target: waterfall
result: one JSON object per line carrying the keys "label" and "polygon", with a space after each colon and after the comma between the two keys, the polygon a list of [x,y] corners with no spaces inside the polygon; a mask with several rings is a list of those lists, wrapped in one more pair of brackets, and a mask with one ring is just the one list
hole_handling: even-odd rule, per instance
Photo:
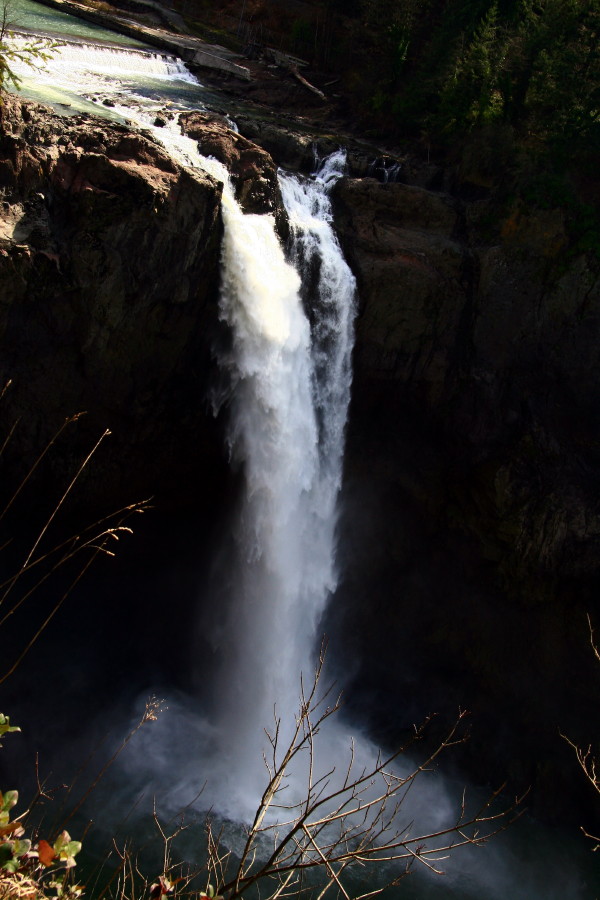
{"label": "waterfall", "polygon": [[285,741],[285,724],[293,725],[301,677],[311,680],[319,619],[336,584],[335,547],[336,506],[340,488],[345,424],[350,392],[355,283],[334,234],[328,191],[343,170],[344,155],[337,152],[310,179],[280,174],[281,191],[290,220],[291,240],[286,249],[277,235],[273,216],[244,214],[237,203],[227,171],[219,162],[200,156],[196,142],[180,134],[173,121],[163,128],[152,127],[157,96],[149,94],[148,85],[173,83],[181,90],[198,84],[179,61],[159,54],[68,43],[63,45],[35,81],[98,98],[109,97],[113,112],[151,130],[172,156],[184,165],[203,168],[223,183],[223,236],[220,313],[231,334],[231,350],[218,361],[230,382],[228,439],[232,462],[243,470],[244,488],[236,520],[232,525],[234,549],[228,560],[228,597],[212,618],[208,635],[219,661],[209,731],[214,739],[204,758],[211,803],[241,818],[251,813],[262,791],[265,774],[262,759],[264,728],[272,726],[274,714],[282,718],[281,740]]}
{"label": "waterfall", "polygon": [[[286,256],[269,217],[244,216],[235,201],[226,171],[216,162],[199,157],[196,143],[166,128],[154,130],[157,137],[183,165],[204,167],[225,184],[223,207],[225,227],[221,313],[232,333],[232,352],[219,361],[229,375],[232,388],[229,439],[233,458],[244,468],[245,488],[235,529],[232,601],[211,633],[222,660],[216,722],[205,719],[195,697],[170,691],[168,713],[137,735],[129,752],[114,765],[112,789],[103,791],[94,814],[115,846],[122,840],[121,825],[142,835],[156,797],[161,819],[193,803],[207,777],[214,783],[200,801],[234,817],[248,815],[264,776],[260,763],[262,727],[272,722],[272,705],[285,718],[296,709],[300,670],[310,677],[312,652],[319,637],[319,617],[336,582],[335,549],[336,503],[340,484],[344,429],[350,385],[354,281],[341,255],[332,230],[327,187],[340,171],[341,155],[326,160],[312,180],[281,174],[281,187],[293,234]],[[403,897],[512,898],[531,900],[587,897],[596,883],[562,833],[516,827],[505,835],[509,843],[494,842],[479,860],[476,847],[452,858],[452,869],[442,882],[413,878],[402,885]],[[64,45],[45,71],[19,70],[26,77],[88,96],[100,91],[114,98],[122,115],[148,128],[152,122],[151,103],[188,100],[196,109],[201,103],[200,87],[179,62],[156,54]],[[420,777],[403,804],[404,824],[416,820],[419,830],[435,831],[455,820],[464,785],[445,782],[437,772]],[[344,775],[349,739],[343,726],[319,738],[319,745]],[[360,768],[371,765],[377,750],[359,735],[354,752]],[[90,696],[81,719],[82,732],[89,738],[95,697]],[[185,857],[198,864],[198,838],[190,828]],[[119,731],[118,715],[131,716],[116,698],[110,722]],[[383,180],[392,180],[393,172],[384,166]],[[376,889],[372,881],[361,885],[361,891]],[[163,85],[149,96],[148,83]],[[62,741],[60,758],[69,751]],[[176,84],[171,95],[163,87]]]}
{"label": "waterfall", "polygon": [[310,682],[319,618],[336,583],[335,552],[336,502],[340,486],[345,423],[350,389],[355,283],[334,235],[327,192],[333,177],[341,172],[342,156],[337,155],[332,168],[324,167],[313,181],[281,174],[280,183],[292,230],[291,263],[286,262],[270,217],[242,216],[237,207],[227,209],[223,269],[222,313],[233,332],[234,352],[226,362],[235,386],[230,429],[231,454],[244,465],[245,490],[236,530],[236,570],[229,614],[217,637],[225,656],[218,722],[223,763],[218,781],[228,783],[227,796],[244,814],[252,811],[265,783],[262,750],[264,727],[272,727],[274,715],[281,719],[280,740],[284,747],[299,702],[300,674]]}
{"label": "waterfall", "polygon": [[220,662],[215,692],[214,746],[210,754],[207,798],[234,817],[250,816],[264,787],[265,772],[262,758],[265,728],[273,725],[274,715],[281,718],[281,745],[285,743],[299,701],[300,675],[311,681],[319,618],[336,583],[335,534],[337,499],[341,484],[344,432],[350,392],[355,282],[334,234],[328,192],[343,170],[344,154],[338,153],[323,163],[313,180],[280,174],[280,184],[292,231],[289,259],[276,232],[273,216],[242,213],[226,170],[218,161],[199,156],[194,142],[170,129],[156,129],[157,136],[180,163],[202,167],[224,184],[220,315],[231,331],[232,349],[218,361],[228,374],[231,387],[228,438],[232,461],[243,468],[244,490],[235,523],[233,558],[229,559],[230,589],[226,607],[211,616],[210,635]]}

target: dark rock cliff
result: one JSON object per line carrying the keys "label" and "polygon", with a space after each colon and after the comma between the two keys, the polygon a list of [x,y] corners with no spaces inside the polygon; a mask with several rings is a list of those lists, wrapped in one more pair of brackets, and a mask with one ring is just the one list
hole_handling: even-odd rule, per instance
{"label": "dark rock cliff", "polygon": [[599,737],[596,717],[588,718],[600,701],[600,673],[590,648],[586,612],[598,620],[600,540],[599,455],[600,271],[596,262],[571,252],[561,212],[512,210],[490,223],[492,201],[469,204],[413,186],[377,183],[369,179],[340,182],[335,196],[340,237],[359,280],[361,310],[357,324],[354,384],[347,457],[347,487],[342,544],[347,550],[343,583],[333,617],[355,704],[371,709],[373,724],[387,738],[433,711],[473,710],[473,740],[459,753],[481,780],[508,778],[519,787],[533,786],[532,807],[545,816],[560,818],[576,799],[594,801],[576,772],[572,752],[558,734],[561,730],[584,744]]}
{"label": "dark rock cliff", "polygon": [[[473,710],[473,739],[457,756],[480,781],[510,779],[515,789],[534,785],[533,808],[547,816],[561,816],[580,799],[575,762],[558,729],[584,744],[600,736],[594,712],[600,699],[600,678],[588,643],[586,613],[598,613],[600,330],[599,274],[593,261],[571,253],[561,212],[512,210],[498,219],[491,201],[466,202],[413,185],[383,184],[367,177],[340,181],[335,192],[336,219],[341,241],[358,279],[360,300],[340,546],[343,579],[328,616],[332,653],[353,704],[383,740],[391,741],[431,711],[448,718],[460,707]],[[23,473],[66,416],[85,409],[89,413],[53,461],[49,477],[62,481],[106,426],[114,432],[79,495],[82,503],[102,508],[154,493],[162,505],[183,506],[227,491],[221,434],[207,405],[214,342],[226,339],[218,323],[219,185],[199,172],[182,169],[151,141],[127,129],[81,117],[62,120],[42,108],[8,98],[1,112],[0,177],[4,203],[0,220],[0,377],[14,381],[0,404],[3,437],[20,420],[3,458],[10,473]],[[240,200],[252,211],[274,211],[285,233],[273,162],[267,153],[212,120],[196,115],[185,121],[187,131],[232,168]],[[307,142],[287,147],[264,130],[276,163],[295,157],[306,165]]]}
{"label": "dark rock cliff", "polygon": [[13,379],[0,407],[5,435],[17,418],[19,422],[4,456],[12,479],[26,471],[66,416],[86,410],[66,448],[55,456],[53,477],[63,477],[107,427],[113,432],[95,461],[94,474],[77,491],[82,503],[100,509],[154,494],[161,504],[179,504],[210,492],[215,479],[209,464],[198,467],[197,456],[207,458],[217,467],[222,453],[212,414],[207,410],[207,381],[211,365],[211,345],[217,331],[220,234],[220,185],[200,172],[180,168],[153,142],[120,126],[83,117],[63,118],[32,104],[5,97],[0,125],[0,185],[3,191],[0,250],[1,305],[0,310],[0,380]]}

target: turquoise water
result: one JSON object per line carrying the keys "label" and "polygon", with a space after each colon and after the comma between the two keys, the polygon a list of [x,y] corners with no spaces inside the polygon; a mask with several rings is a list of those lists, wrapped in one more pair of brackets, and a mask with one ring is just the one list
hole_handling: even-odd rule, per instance
{"label": "turquoise water", "polygon": [[98,115],[124,123],[128,121],[126,109],[114,110],[115,105],[123,107],[135,105],[158,111],[167,108],[203,108],[213,96],[192,76],[180,61],[135,40],[97,26],[29,0],[14,0],[11,10],[11,23],[17,45],[27,40],[22,33],[46,36],[59,42],[49,61],[36,68],[17,62],[10,64],[21,81],[19,93],[26,98],[49,105],[62,114],[85,113]]}
{"label": "turquoise water", "polygon": [[10,17],[11,25],[14,30],[22,29],[39,34],[74,38],[129,47],[144,48],[144,44],[130,37],[105,29],[38,3],[33,0],[10,0]]}

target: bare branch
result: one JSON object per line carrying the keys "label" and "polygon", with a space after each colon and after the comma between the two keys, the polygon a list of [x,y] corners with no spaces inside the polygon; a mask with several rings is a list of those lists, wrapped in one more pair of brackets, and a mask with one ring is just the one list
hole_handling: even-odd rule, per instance
{"label": "bare branch", "polygon": [[[342,769],[341,781],[334,784],[335,766],[319,777],[315,772],[315,743],[320,727],[339,706],[339,698],[332,708],[325,705],[318,689],[324,662],[324,651],[319,657],[310,691],[301,680],[299,708],[288,746],[280,749],[281,729],[277,716],[273,733],[266,732],[271,748],[272,761],[267,764],[268,780],[238,863],[220,851],[217,840],[209,839],[209,869],[218,884],[218,894],[234,900],[255,889],[263,900],[274,900],[308,890],[301,881],[308,873],[321,873],[323,880],[315,900],[321,900],[332,887],[338,895],[351,900],[344,878],[349,870],[357,866],[370,867],[381,877],[359,900],[379,895],[385,888],[397,884],[415,863],[441,875],[440,863],[461,846],[481,846],[520,815],[521,797],[497,812],[494,808],[505,786],[492,793],[475,813],[468,814],[464,793],[455,820],[446,827],[424,834],[412,834],[412,824],[399,820],[403,802],[416,779],[432,768],[441,753],[465,739],[458,732],[466,714],[462,711],[436,748],[407,774],[399,774],[393,767],[404,747],[384,757],[380,754],[373,764],[355,771],[356,751],[351,741],[348,761]],[[307,754],[302,797],[286,804],[277,800],[290,774],[289,765],[301,751]],[[286,811],[285,821],[266,819],[268,810]],[[272,850],[265,859],[262,838],[271,835]],[[416,728],[410,745],[421,738],[427,722]]]}

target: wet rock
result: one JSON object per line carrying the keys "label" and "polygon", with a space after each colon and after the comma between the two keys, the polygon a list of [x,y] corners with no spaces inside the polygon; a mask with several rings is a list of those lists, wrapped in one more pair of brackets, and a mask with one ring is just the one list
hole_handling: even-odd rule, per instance
{"label": "wet rock", "polygon": [[288,125],[262,120],[258,117],[238,116],[236,120],[241,133],[250,140],[255,142],[265,149],[277,162],[279,166],[296,171],[310,172],[313,168],[315,160],[314,147],[314,138],[312,134],[295,131]]}
{"label": "wet rock", "polygon": [[252,213],[270,213],[274,215],[279,233],[284,237],[287,233],[287,217],[284,210],[277,178],[277,168],[272,158],[266,151],[223,124],[222,117],[198,112],[181,113],[179,120],[182,130],[198,142],[202,154],[213,156],[225,165],[230,173],[234,184],[237,199],[244,211]]}

